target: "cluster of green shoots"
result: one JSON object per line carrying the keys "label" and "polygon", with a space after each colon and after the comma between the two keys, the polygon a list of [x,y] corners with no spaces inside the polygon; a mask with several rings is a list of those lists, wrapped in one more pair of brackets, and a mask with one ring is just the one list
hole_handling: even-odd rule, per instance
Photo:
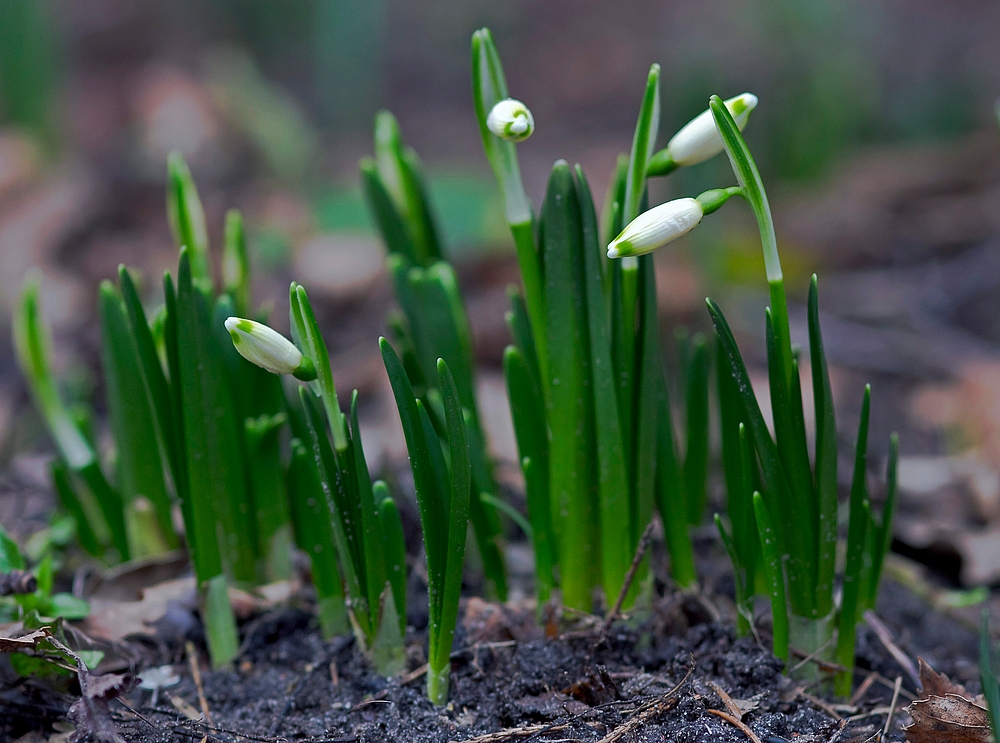
{"label": "cluster of green shoots", "polygon": [[[557,161],[537,215],[522,186],[515,144],[530,136],[535,123],[526,105],[509,97],[500,58],[487,29],[472,36],[473,89],[485,152],[498,181],[524,285],[510,290],[508,323],[513,340],[502,358],[527,502],[527,518],[500,498],[477,401],[471,331],[454,270],[447,261],[419,161],[388,112],[375,119],[375,157],[360,163],[365,191],[388,252],[387,264],[401,311],[390,318],[390,337],[379,342],[406,440],[423,533],[429,592],[427,695],[438,705],[447,701],[450,664],[470,521],[490,594],[506,599],[502,516],[511,516],[534,544],[537,603],[559,602],[570,610],[592,611],[597,597],[642,605],[652,597],[648,557],[626,581],[656,509],[661,515],[674,583],[695,590],[698,580],[689,529],[703,520],[708,482],[710,362],[715,360],[728,514],[715,519],[735,570],[740,632],[751,630],[755,596],[770,599],[774,653],[788,662],[792,650],[853,669],[855,623],[875,602],[883,558],[891,540],[897,444],[890,442],[887,496],[880,517],[873,512],[867,486],[869,391],[865,390],[849,505],[845,565],[837,582],[838,503],[834,407],[820,331],[815,276],[809,291],[809,356],[815,404],[816,446],[809,458],[797,351],[791,344],[786,297],[767,197],[741,132],[758,100],[750,94],[718,100],[657,150],[660,66],[650,68],[630,153],[620,157],[599,219],[583,168]],[[76,520],[80,542],[89,553],[124,560],[186,545],[193,563],[213,663],[226,664],[237,654],[238,636],[226,590],[290,577],[292,543],[310,557],[321,627],[328,636],[352,630],[374,667],[388,675],[403,670],[406,627],[406,555],[399,513],[385,483],[371,480],[359,431],[357,391],[345,416],[338,399],[326,345],[304,287],[293,282],[289,293],[291,340],[251,318],[249,264],[240,216],[229,213],[217,292],[202,205],[185,164],[170,159],[168,214],[181,255],[176,278],[164,276],[164,306],[147,316],[131,273],[122,266],[117,287],[107,282],[100,289],[104,376],[114,450],[112,460],[100,456],[87,420],[61,399],[52,371],[50,341],[39,314],[37,283],[28,281],[14,326],[18,356],[59,452],[52,474],[61,501]],[[771,300],[765,319],[773,435],[720,307],[709,301],[716,353],[700,335],[683,341],[680,380],[669,380],[662,362],[653,251],[689,231],[736,195],[748,202],[759,223]],[[739,184],[648,208],[647,181],[702,162],[726,150]],[[675,430],[671,392],[683,398],[683,430]],[[849,669],[835,679],[838,694],[850,693]]]}

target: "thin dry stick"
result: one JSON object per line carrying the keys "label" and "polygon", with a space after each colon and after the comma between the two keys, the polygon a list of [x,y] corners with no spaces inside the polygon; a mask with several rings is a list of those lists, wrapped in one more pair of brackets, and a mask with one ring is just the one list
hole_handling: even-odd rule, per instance
{"label": "thin dry stick", "polygon": [[212,725],[212,719],[203,688],[197,656],[196,650],[192,642],[188,641],[185,645],[192,677],[195,683],[201,710],[205,721]]}
{"label": "thin dry stick", "polygon": [[543,732],[558,732],[567,729],[569,725],[563,725],[551,726],[544,724],[537,724],[524,727],[510,729],[482,735],[462,741],[452,741],[449,743],[501,743],[515,738],[532,735]]}
{"label": "thin dry stick", "polygon": [[[454,659],[460,657],[465,653],[481,649],[492,649],[514,647],[518,644],[516,640],[510,640],[508,641],[503,641],[476,643],[451,652],[449,658]],[[400,685],[406,685],[414,681],[427,673],[428,667],[426,663],[409,672],[398,677]]]}
{"label": "thin dry stick", "polygon": [[882,734],[882,741],[887,736],[893,719],[900,691],[902,678],[901,676],[897,676],[895,682],[894,691],[886,721]]}
{"label": "thin dry stick", "polygon": [[720,698],[728,710],[730,714],[739,719],[742,719],[742,712],[732,698],[723,688],[713,681],[709,681],[708,684],[716,693]]}
{"label": "thin dry stick", "polygon": [[800,690],[799,695],[826,713],[831,717],[837,720],[841,720],[842,717],[835,708],[823,700],[811,694],[801,691]]}
{"label": "thin dry stick", "polygon": [[600,635],[605,634],[613,621],[619,614],[624,601],[647,550],[652,537],[655,522],[651,520],[641,536],[633,559],[613,607],[606,617],[601,627]]}
{"label": "thin dry stick", "polygon": [[723,711],[714,709],[708,709],[707,712],[716,716],[728,722],[737,728],[742,732],[754,743],[762,743],[758,736],[744,723],[737,718]]}
{"label": "thin dry stick", "polygon": [[873,671],[869,673],[850,698],[848,703],[852,706],[858,706],[859,703],[873,684],[877,681],[879,674]]}
{"label": "thin dry stick", "polygon": [[883,645],[906,672],[916,686],[920,687],[920,680],[915,663],[893,641],[889,630],[873,610],[868,609],[863,615],[866,622],[876,634]]}
{"label": "thin dry stick", "polygon": [[634,730],[656,716],[670,710],[676,703],[675,696],[690,677],[694,669],[694,663],[681,681],[658,699],[646,705],[638,711],[622,725],[600,740],[598,743],[612,743]]}
{"label": "thin dry stick", "polygon": [[795,672],[806,664],[818,657],[823,652],[833,643],[833,636],[824,643],[824,644],[805,657],[788,671],[789,675],[794,675]]}

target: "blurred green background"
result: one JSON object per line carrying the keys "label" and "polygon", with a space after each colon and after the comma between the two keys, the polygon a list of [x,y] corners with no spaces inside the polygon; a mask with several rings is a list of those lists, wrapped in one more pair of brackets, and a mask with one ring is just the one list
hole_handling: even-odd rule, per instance
{"label": "blurred green background", "polygon": [[[860,148],[952,139],[989,125],[1000,80],[1000,4],[990,0],[897,3],[890,0],[688,0],[680,2],[569,0],[196,0],[129,2],[125,0],[6,0],[0,4],[0,123],[30,134],[49,163],[81,159],[126,181],[160,179],[166,150],[181,149],[202,181],[232,185],[256,178],[276,182],[305,198],[320,230],[370,230],[356,187],[355,162],[368,149],[372,116],[382,106],[395,111],[407,137],[428,162],[449,243],[459,246],[488,245],[505,241],[471,108],[468,60],[469,34],[479,26],[490,25],[503,55],[512,92],[534,109],[537,134],[521,150],[529,192],[539,199],[546,171],[556,156],[581,161],[600,191],[618,151],[627,149],[645,69],[656,60],[663,66],[663,139],[704,107],[708,95],[754,91],[762,102],[752,124],[751,143],[772,188],[816,183]],[[727,177],[724,161],[677,177],[674,189],[692,193]],[[279,262],[291,238],[275,226],[260,250]]]}

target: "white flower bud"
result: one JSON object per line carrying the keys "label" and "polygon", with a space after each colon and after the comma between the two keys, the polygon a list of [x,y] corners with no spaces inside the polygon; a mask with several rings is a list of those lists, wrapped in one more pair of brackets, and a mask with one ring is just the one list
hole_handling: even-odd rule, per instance
{"label": "white flower bud", "polygon": [[236,350],[246,359],[252,363],[276,374],[292,374],[299,378],[307,381],[315,378],[315,371],[312,363],[294,344],[279,333],[266,325],[248,319],[229,317],[225,322],[225,327],[229,332]]}
{"label": "white flower bud", "polygon": [[[707,160],[724,150],[723,141],[715,125],[711,110],[706,110],[693,119],[675,134],[668,143],[666,149],[672,161],[680,166],[690,166]],[[744,93],[724,102],[733,118],[741,132],[746,124],[750,114],[759,101],[752,93]]]}
{"label": "white flower bud", "polygon": [[641,214],[628,225],[608,246],[608,257],[613,259],[623,257],[636,256],[648,253],[669,243],[690,231],[700,222],[704,214],[703,207],[696,198],[681,198],[664,203]]}
{"label": "white flower bud", "polygon": [[515,142],[522,141],[532,134],[534,127],[534,121],[531,113],[524,103],[515,99],[507,98],[496,103],[487,116],[487,128],[495,135],[503,139]]}

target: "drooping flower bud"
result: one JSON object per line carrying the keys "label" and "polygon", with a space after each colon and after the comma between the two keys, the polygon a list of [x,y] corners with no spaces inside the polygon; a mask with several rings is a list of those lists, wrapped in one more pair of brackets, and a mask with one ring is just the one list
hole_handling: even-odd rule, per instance
{"label": "drooping flower bud", "polygon": [[316,372],[312,361],[303,355],[294,344],[272,328],[252,320],[230,316],[224,323],[229,332],[236,350],[246,359],[252,363],[276,374],[291,374],[304,381],[310,381],[316,378]]}
{"label": "drooping flower bud", "polygon": [[487,128],[495,135],[508,141],[519,142],[531,135],[534,129],[534,122],[532,114],[525,104],[516,99],[508,98],[496,103],[487,116]]}
{"label": "drooping flower bud", "polygon": [[700,222],[704,214],[701,203],[696,198],[681,198],[667,202],[642,213],[624,228],[622,232],[608,245],[608,257],[613,259],[623,257],[636,256],[651,252],[669,243],[690,231]]}
{"label": "drooping flower bud", "polygon": [[[698,164],[715,156],[724,149],[723,141],[716,127],[711,111],[706,110],[690,121],[671,138],[666,147],[658,152],[651,158],[647,172],[649,176],[666,175],[678,167]],[[744,93],[725,101],[725,105],[732,115],[741,132],[758,102],[757,97],[750,93]]]}

